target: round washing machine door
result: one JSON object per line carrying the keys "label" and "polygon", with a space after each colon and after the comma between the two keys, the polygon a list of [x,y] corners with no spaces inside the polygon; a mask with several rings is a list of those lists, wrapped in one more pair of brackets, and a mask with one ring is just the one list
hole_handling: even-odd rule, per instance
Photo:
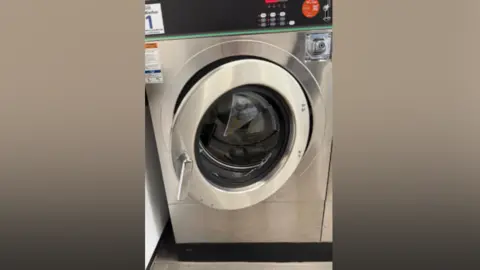
{"label": "round washing machine door", "polygon": [[172,150],[172,161],[179,180],[178,199],[182,200],[188,195],[199,202],[216,209],[239,209],[251,206],[268,198],[285,184],[295,171],[306,149],[310,130],[310,114],[307,99],[300,85],[292,75],[280,66],[267,61],[256,59],[242,59],[228,62],[208,72],[193,85],[177,110],[174,120],[171,134]]}

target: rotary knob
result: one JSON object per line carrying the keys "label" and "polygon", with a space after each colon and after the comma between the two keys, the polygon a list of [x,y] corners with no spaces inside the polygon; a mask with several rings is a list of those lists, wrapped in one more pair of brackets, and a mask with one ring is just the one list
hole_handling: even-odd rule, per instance
{"label": "rotary knob", "polygon": [[307,49],[309,54],[313,56],[325,54],[327,50],[327,45],[324,39],[314,39],[309,42],[308,41],[309,45]]}
{"label": "rotary knob", "polygon": [[324,40],[315,40],[313,43],[313,54],[321,54],[325,52],[327,48],[327,46]]}
{"label": "rotary knob", "polygon": [[307,35],[305,44],[306,46],[306,61],[313,61],[317,60],[322,61],[330,59],[331,53],[331,33],[313,33]]}

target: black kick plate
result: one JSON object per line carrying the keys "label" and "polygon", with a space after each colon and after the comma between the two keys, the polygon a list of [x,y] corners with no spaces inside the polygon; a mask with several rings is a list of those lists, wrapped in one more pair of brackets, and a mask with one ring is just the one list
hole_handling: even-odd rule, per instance
{"label": "black kick plate", "polygon": [[231,262],[235,261],[250,262],[315,262],[332,261],[332,243],[233,243],[225,244],[176,244],[176,252],[179,261],[212,262]]}

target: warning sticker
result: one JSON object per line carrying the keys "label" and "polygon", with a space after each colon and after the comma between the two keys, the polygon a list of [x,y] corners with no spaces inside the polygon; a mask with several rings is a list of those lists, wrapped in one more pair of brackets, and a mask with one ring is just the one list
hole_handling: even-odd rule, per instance
{"label": "warning sticker", "polygon": [[163,18],[160,2],[156,4],[146,4],[145,7],[145,34],[146,36],[150,35],[154,35],[163,34],[165,33]]}
{"label": "warning sticker", "polygon": [[163,76],[161,68],[161,62],[159,48],[159,42],[150,42],[145,44],[145,83],[150,84],[163,83]]}
{"label": "warning sticker", "polygon": [[319,0],[305,0],[302,6],[302,12],[304,16],[308,18],[312,18],[316,16],[320,11],[320,5],[318,1]]}

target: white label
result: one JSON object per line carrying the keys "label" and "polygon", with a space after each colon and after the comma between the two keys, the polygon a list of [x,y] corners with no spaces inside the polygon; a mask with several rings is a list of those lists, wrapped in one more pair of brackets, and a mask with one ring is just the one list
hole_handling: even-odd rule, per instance
{"label": "white label", "polygon": [[161,68],[161,62],[159,48],[159,42],[150,42],[145,44],[145,83],[150,84],[163,83],[163,76]]}
{"label": "white label", "polygon": [[164,28],[163,17],[160,3],[156,3],[158,4],[149,4],[145,5],[145,35],[151,35],[164,34],[165,32]]}

